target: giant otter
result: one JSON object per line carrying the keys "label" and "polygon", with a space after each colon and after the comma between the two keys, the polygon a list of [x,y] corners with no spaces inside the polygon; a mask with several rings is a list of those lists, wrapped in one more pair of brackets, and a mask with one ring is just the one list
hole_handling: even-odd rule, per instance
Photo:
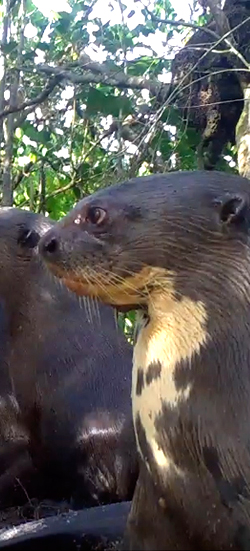
{"label": "giant otter", "polygon": [[250,258],[250,184],[248,180],[226,173],[196,171],[164,174],[138,178],[101,191],[79,202],[74,209],[41,239],[39,250],[51,270],[79,294],[97,296],[105,302],[120,307],[134,307],[141,311],[141,327],[134,350],[132,393],[133,414],[137,443],[141,458],[140,473],[133,499],[124,547],[131,550],[250,550]]}
{"label": "giant otter", "polygon": [[[33,497],[71,500],[74,507],[95,505],[123,500],[131,498],[137,475],[137,455],[133,427],[131,403],[132,349],[117,326],[112,308],[90,301],[85,309],[83,301],[70,292],[51,275],[39,258],[37,245],[40,237],[53,226],[52,221],[40,215],[13,208],[1,208],[0,213],[0,416],[0,501],[1,507],[14,499],[10,491],[13,486],[13,479],[17,479],[14,495],[19,504],[20,494],[25,499]],[[31,479],[32,464],[38,476]]]}

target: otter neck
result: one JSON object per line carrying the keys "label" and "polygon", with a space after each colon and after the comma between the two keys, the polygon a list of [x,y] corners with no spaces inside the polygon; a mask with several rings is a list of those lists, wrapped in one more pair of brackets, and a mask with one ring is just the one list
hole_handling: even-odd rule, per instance
{"label": "otter neck", "polygon": [[10,289],[5,295],[6,306],[9,313],[9,318],[11,338],[23,339],[22,334],[25,333],[25,338],[31,338],[32,342],[34,338],[30,335],[36,335],[39,341],[39,332],[43,327],[43,335],[50,331],[54,319],[57,319],[57,297],[60,296],[60,284],[52,279],[38,260],[34,259],[27,267],[24,276],[22,272],[17,277],[13,285],[14,291]]}
{"label": "otter neck", "polygon": [[[224,346],[221,338],[218,339],[218,349],[214,337],[217,328],[210,325],[206,305],[201,301],[194,301],[186,297],[178,301],[155,295],[148,310],[148,320],[144,319],[137,340],[134,350],[132,384],[132,394],[133,416],[138,448],[145,461],[145,452],[142,448],[138,427],[143,431],[155,461],[159,467],[164,467],[168,461],[165,454],[158,444],[156,425],[165,405],[179,416],[184,404],[185,415],[189,416],[190,404],[189,398],[192,393],[192,404],[196,403],[198,416],[201,401],[208,399],[208,394],[212,388],[212,396],[214,401],[218,400],[218,411],[220,406],[222,392],[231,394],[235,392],[235,380],[232,381],[232,370],[236,368],[232,363],[235,357],[231,347],[237,338],[234,328],[230,328],[231,319],[229,319],[228,330],[224,336]],[[246,364],[246,352],[250,356],[250,344],[248,350],[242,349],[242,357],[238,356],[239,366],[239,382],[242,370]],[[240,401],[243,397],[242,392],[239,392]]]}

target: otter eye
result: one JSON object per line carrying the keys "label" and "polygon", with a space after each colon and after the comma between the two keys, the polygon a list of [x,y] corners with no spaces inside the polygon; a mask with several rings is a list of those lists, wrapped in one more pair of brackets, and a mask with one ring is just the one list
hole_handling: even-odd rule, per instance
{"label": "otter eye", "polygon": [[32,230],[25,228],[27,229],[21,229],[17,241],[19,246],[25,247],[32,248],[36,247],[40,238],[39,234],[36,231]]}
{"label": "otter eye", "polygon": [[92,223],[90,224],[99,225],[105,220],[106,216],[106,212],[104,209],[97,207],[91,207],[88,212],[87,216],[86,217],[86,221]]}

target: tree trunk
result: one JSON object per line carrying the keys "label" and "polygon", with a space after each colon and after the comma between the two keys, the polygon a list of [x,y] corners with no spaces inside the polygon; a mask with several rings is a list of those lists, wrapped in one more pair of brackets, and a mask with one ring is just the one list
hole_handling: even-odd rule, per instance
{"label": "tree trunk", "polygon": [[[13,152],[13,145],[14,133],[16,128],[15,121],[15,114],[13,113],[7,116],[5,131],[5,155],[3,169],[3,182],[2,205],[5,206],[12,206],[13,202],[12,168]],[[24,47],[24,37],[26,4],[26,0],[22,0],[20,8],[20,23],[18,31],[19,31],[19,42],[15,69],[12,70],[14,74],[12,84],[10,88],[10,98],[9,103],[10,107],[16,106],[18,102],[18,91],[20,80],[20,68],[22,60],[22,54]]]}
{"label": "tree trunk", "polygon": [[[2,112],[4,108],[4,104],[5,100],[4,96],[6,79],[6,67],[7,69],[6,54],[4,49],[8,41],[9,26],[10,22],[9,13],[9,0],[5,0],[3,3],[4,16],[3,21],[3,27],[1,39],[2,52],[1,56],[2,60],[1,59],[2,71],[2,76],[0,84],[0,111]],[[3,119],[0,119],[0,144],[3,140]]]}
{"label": "tree trunk", "polygon": [[236,128],[236,138],[238,157],[238,168],[241,175],[250,179],[250,84],[244,88],[244,108]]}

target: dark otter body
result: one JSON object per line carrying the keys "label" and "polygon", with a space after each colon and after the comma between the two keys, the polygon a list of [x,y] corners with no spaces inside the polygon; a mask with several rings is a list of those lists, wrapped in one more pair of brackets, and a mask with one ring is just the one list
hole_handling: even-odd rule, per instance
{"label": "dark otter body", "polygon": [[[90,505],[112,502],[131,498],[136,479],[137,467],[131,408],[132,349],[121,332],[117,328],[112,308],[95,303],[86,310],[74,294],[65,289],[48,271],[38,256],[37,244],[40,236],[53,226],[52,221],[39,215],[16,209],[0,209],[0,298],[2,307],[0,321],[0,418],[0,504],[4,502],[4,489],[9,493],[12,483],[5,471],[9,465],[7,457],[12,453],[11,465],[14,473],[30,496],[58,499],[75,499],[75,505]],[[35,488],[26,487],[33,466],[38,474]],[[20,488],[21,494],[26,499],[24,489]]]}
{"label": "dark otter body", "polygon": [[248,180],[232,175],[214,172],[183,172],[135,179],[99,192],[81,202],[40,241],[40,251],[51,270],[79,294],[96,295],[104,301],[123,307],[133,305],[145,312],[135,347],[132,390],[133,414],[138,447],[142,458],[139,478],[133,500],[124,548],[132,550],[228,550],[250,550],[250,270],[250,186]]}

